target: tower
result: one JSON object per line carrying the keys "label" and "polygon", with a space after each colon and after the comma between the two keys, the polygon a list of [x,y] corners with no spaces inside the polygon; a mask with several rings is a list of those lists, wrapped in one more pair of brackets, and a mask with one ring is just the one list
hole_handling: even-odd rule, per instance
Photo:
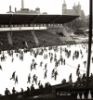
{"label": "tower", "polygon": [[73,10],[76,10],[76,4],[74,2]]}
{"label": "tower", "polygon": [[74,14],[77,14],[78,12],[78,10],[76,5],[75,2],[73,8]]}
{"label": "tower", "polygon": [[24,9],[24,0],[21,0],[21,9]]}
{"label": "tower", "polygon": [[62,14],[66,14],[67,4],[66,6],[65,0],[64,1],[64,2],[62,6]]}
{"label": "tower", "polygon": [[81,15],[81,6],[79,1],[78,3],[77,7],[77,11],[78,15],[82,16]]}

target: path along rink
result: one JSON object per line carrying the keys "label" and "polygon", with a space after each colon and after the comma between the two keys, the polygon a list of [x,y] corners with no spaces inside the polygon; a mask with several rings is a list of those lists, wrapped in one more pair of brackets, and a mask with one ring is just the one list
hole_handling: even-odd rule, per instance
{"label": "path along rink", "polygon": [[[87,62],[87,53],[86,53],[87,47],[88,45],[82,44],[77,44],[79,45],[72,45],[69,47],[65,46],[61,46],[63,50],[65,47],[69,50],[71,50],[71,57],[69,58],[66,57],[64,52],[61,53],[63,54],[60,54],[60,48],[57,53],[56,51],[55,53],[54,50],[48,50],[46,53],[44,50],[44,54],[41,56],[42,55],[38,55],[36,58],[32,55],[30,55],[30,52],[24,53],[24,59],[22,62],[19,58],[19,57],[20,56],[16,57],[16,53],[13,54],[14,61],[12,63],[11,60],[12,60],[10,56],[6,53],[5,56],[7,57],[6,60],[6,61],[1,62],[1,60],[0,59],[0,64],[2,67],[3,71],[0,70],[0,94],[4,95],[5,88],[8,88],[12,94],[12,89],[14,86],[18,93],[19,91],[20,93],[22,87],[25,91],[27,89],[27,85],[29,88],[31,85],[31,84],[27,84],[28,75],[31,74],[31,82],[32,84],[32,78],[35,73],[38,77],[38,81],[41,80],[41,82],[43,85],[47,82],[50,82],[51,85],[60,84],[62,80],[63,79],[65,78],[67,82],[69,80],[69,76],[71,72],[72,73],[73,81],[74,83],[77,79],[76,72],[76,70],[79,63],[81,67],[80,68],[80,72],[81,74],[85,73],[87,68],[86,68],[87,66],[85,67],[83,63],[86,59]],[[55,64],[53,60],[51,64],[50,61],[49,56],[49,52],[54,54],[56,53],[57,57],[58,60],[60,57],[60,55],[62,55],[62,57],[66,59],[66,65],[61,65],[60,63],[60,66],[56,68],[58,69],[57,70],[59,75],[57,76],[57,80],[55,81],[53,77],[51,80],[51,73],[55,66]],[[80,52],[80,48],[83,52],[84,57],[81,60],[81,56],[80,54],[78,61],[76,58],[73,62],[72,57],[73,53],[75,50],[79,50]],[[10,80],[10,77],[13,75],[11,74],[15,71],[16,71],[16,75],[18,75],[18,84],[15,84],[13,80]],[[36,66],[36,70],[34,70],[30,71],[30,66],[32,62],[32,59],[35,59],[35,63],[36,61],[38,65]],[[47,68],[48,70],[47,77],[48,78],[44,79],[44,74],[45,70],[44,69],[44,65],[47,63]],[[92,72],[93,74],[93,63],[91,63],[90,73]],[[44,59],[44,55],[46,54],[48,55],[48,59]],[[39,68],[41,60],[42,62],[43,60],[43,66]],[[38,85],[34,84],[35,88],[38,88]],[[82,45],[85,47],[86,47],[85,49],[81,47],[83,46]],[[93,55],[93,53],[92,52],[91,59]],[[93,44],[92,46],[92,51],[93,49]],[[58,48],[60,47],[59,45]],[[36,50],[35,48],[34,50]],[[0,56],[1,58],[1,54]]]}

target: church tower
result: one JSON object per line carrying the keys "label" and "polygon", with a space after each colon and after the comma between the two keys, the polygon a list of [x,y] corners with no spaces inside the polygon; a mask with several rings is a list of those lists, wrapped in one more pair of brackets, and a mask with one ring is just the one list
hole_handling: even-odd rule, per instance
{"label": "church tower", "polygon": [[62,6],[62,14],[66,14],[67,6],[65,2],[65,0],[64,1],[64,2]]}
{"label": "church tower", "polygon": [[73,8],[74,14],[77,14],[78,10],[77,11],[77,7],[75,3],[74,4]]}
{"label": "church tower", "polygon": [[81,6],[79,1],[78,3],[77,7],[77,11],[78,15],[82,16],[81,15]]}
{"label": "church tower", "polygon": [[73,10],[76,10],[76,4],[74,2]]}

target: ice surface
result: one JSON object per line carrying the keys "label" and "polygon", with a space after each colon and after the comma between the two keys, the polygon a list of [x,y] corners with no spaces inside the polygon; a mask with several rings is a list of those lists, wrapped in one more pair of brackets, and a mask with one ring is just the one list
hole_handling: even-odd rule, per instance
{"label": "ice surface", "polygon": [[[32,55],[30,55],[30,52],[26,53],[24,53],[24,59],[25,60],[21,61],[18,56],[17,58],[15,53],[14,52],[13,59],[14,57],[14,62],[11,62],[12,60],[10,56],[6,53],[5,56],[7,57],[6,60],[6,61],[1,62],[1,61],[0,59],[0,64],[2,67],[3,71],[0,70],[0,94],[4,94],[5,88],[8,88],[12,93],[12,88],[15,87],[15,89],[19,92],[22,90],[19,88],[23,88],[25,91],[27,88],[27,86],[31,87],[31,84],[27,84],[27,81],[29,73],[31,74],[31,79],[34,74],[36,74],[38,77],[38,81],[41,80],[41,82],[43,85],[47,82],[49,82],[52,84],[50,85],[60,84],[62,80],[63,79],[65,78],[68,82],[70,73],[72,73],[73,81],[73,82],[76,81],[77,77],[76,74],[76,70],[79,63],[81,67],[80,69],[80,73],[82,74],[86,72],[86,68],[87,66],[85,67],[83,63],[83,61],[87,60],[87,55],[86,51],[87,49],[87,45],[83,45],[86,46],[86,49],[82,48],[82,45],[81,44],[77,45],[70,45],[72,46],[68,47],[69,48],[67,49],[72,51],[70,59],[66,57],[64,52],[61,53],[63,54],[60,54],[60,48],[58,52],[56,52],[58,60],[60,57],[60,55],[62,55],[62,57],[66,59],[66,65],[61,65],[61,63],[59,67],[57,67],[58,73],[59,74],[56,81],[52,78],[51,80],[51,73],[53,69],[55,66],[54,60],[51,64],[50,61],[49,57],[48,55],[48,59],[44,59],[44,55],[45,54],[48,54],[49,56],[49,52],[53,52],[51,53],[55,54],[54,50],[52,50],[45,52],[44,53],[42,56],[40,55],[39,54],[36,58]],[[81,59],[81,54],[78,60],[75,59],[74,62],[72,59],[72,55],[75,50],[79,50],[80,52],[80,48],[83,52],[84,57],[82,58]],[[10,80],[11,76],[14,71],[16,71],[16,75],[18,75],[18,84],[15,84],[13,80]],[[30,66],[32,62],[32,59],[35,59],[35,63],[36,61],[38,65],[36,66],[36,70],[34,70],[30,71]],[[45,70],[44,69],[44,65],[47,63],[48,64],[47,66],[48,72],[48,76],[45,80],[44,78],[44,74]],[[93,64],[91,63],[90,73],[91,71],[93,74]],[[42,62],[43,60],[43,66],[39,68],[41,60]],[[35,88],[39,88],[37,87],[39,86],[34,84]],[[62,46],[63,49],[68,46]],[[93,55],[93,53],[92,55],[91,58]],[[1,58],[1,54],[0,56]],[[93,47],[92,48],[93,50]],[[32,79],[31,80],[32,82]]]}

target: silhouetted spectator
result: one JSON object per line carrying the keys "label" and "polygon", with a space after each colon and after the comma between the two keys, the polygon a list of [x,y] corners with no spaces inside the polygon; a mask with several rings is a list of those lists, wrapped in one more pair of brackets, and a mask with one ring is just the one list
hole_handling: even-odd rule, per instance
{"label": "silhouetted spectator", "polygon": [[21,93],[25,92],[24,91],[22,87],[21,89]]}
{"label": "silhouetted spectator", "polygon": [[66,83],[66,79],[63,79],[62,82],[62,84],[65,84]]}
{"label": "silhouetted spectator", "polygon": [[40,89],[44,88],[43,87],[42,83],[40,86]]}
{"label": "silhouetted spectator", "polygon": [[13,95],[16,93],[18,92],[15,90],[15,87],[13,87],[12,92]]}
{"label": "silhouetted spectator", "polygon": [[7,96],[11,93],[10,92],[7,87],[5,91],[5,96]]}
{"label": "silhouetted spectator", "polygon": [[29,86],[28,88],[27,86],[27,90],[26,93],[28,97],[30,93],[30,91]]}
{"label": "silhouetted spectator", "polygon": [[91,72],[90,78],[93,78],[93,74]]}
{"label": "silhouetted spectator", "polygon": [[80,76],[77,78],[77,82],[80,82],[82,80]]}
{"label": "silhouetted spectator", "polygon": [[86,78],[85,72],[82,77],[82,80],[85,80]]}
{"label": "silhouetted spectator", "polygon": [[34,89],[34,84],[32,84],[31,86],[31,90],[32,92],[35,88]]}

